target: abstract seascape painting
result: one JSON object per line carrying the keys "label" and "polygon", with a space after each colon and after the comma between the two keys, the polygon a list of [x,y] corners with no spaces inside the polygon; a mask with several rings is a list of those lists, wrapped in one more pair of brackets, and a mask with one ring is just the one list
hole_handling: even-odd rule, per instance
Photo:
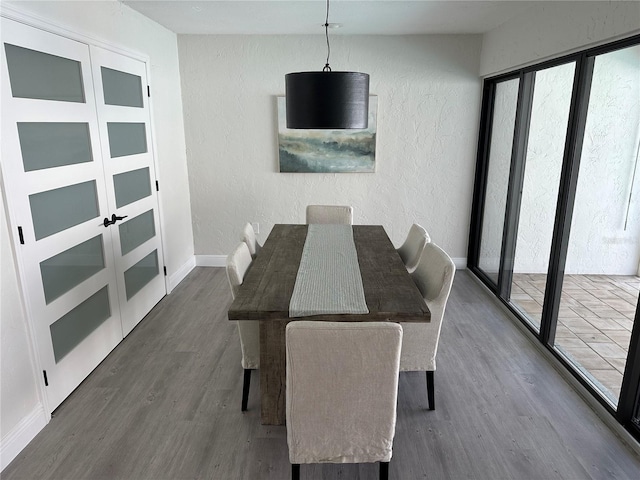
{"label": "abstract seascape painting", "polygon": [[368,128],[351,130],[325,130],[311,129],[299,130],[286,128],[286,106],[285,97],[277,97],[278,117],[279,163],[281,173],[370,173],[375,171],[376,124],[377,118],[377,96],[370,96]]}

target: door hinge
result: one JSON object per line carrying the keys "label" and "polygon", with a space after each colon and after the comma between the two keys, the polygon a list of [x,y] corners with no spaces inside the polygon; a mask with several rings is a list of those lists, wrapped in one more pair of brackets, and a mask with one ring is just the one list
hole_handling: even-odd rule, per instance
{"label": "door hinge", "polygon": [[47,374],[46,370],[43,370],[43,373],[45,386],[48,386],[49,385],[48,381]]}
{"label": "door hinge", "polygon": [[147,85],[147,89],[148,97],[149,97],[151,96],[150,91],[150,87],[151,86]]}
{"label": "door hinge", "polygon": [[159,191],[159,183],[156,179],[155,186],[156,184],[156,191]]}
{"label": "door hinge", "polygon": [[165,276],[167,276],[167,271],[166,266],[163,267],[164,275]]}
{"label": "door hinge", "polygon": [[24,245],[25,244],[24,240],[23,231],[21,226],[18,226],[18,231],[20,244]]}

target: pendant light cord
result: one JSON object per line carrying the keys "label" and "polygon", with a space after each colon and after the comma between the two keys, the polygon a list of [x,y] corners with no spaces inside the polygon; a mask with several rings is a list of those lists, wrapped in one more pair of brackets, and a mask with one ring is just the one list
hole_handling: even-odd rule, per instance
{"label": "pendant light cord", "polygon": [[329,0],[327,0],[326,14],[325,25],[324,23],[327,48],[327,56],[326,63],[323,69],[323,72],[331,72],[331,68],[329,64],[330,50],[330,46],[328,33],[329,23],[328,21],[329,17]]}

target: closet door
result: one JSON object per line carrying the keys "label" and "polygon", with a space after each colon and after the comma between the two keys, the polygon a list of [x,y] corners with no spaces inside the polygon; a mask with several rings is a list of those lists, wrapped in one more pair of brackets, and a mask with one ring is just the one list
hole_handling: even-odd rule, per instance
{"label": "closet door", "polygon": [[109,211],[116,224],[109,226],[113,236],[113,244],[123,330],[125,337],[166,293],[163,269],[164,264],[158,225],[159,220],[157,195],[150,127],[150,120],[145,63],[97,47],[91,46],[92,67],[102,151]]}
{"label": "closet door", "polygon": [[2,172],[24,292],[40,365],[43,371],[49,411],[60,404],[121,340],[123,335],[118,299],[117,270],[121,266],[115,262],[112,227],[105,228],[104,219],[110,216],[109,192],[105,181],[88,45],[2,18],[2,46],[1,84],[2,106]]}

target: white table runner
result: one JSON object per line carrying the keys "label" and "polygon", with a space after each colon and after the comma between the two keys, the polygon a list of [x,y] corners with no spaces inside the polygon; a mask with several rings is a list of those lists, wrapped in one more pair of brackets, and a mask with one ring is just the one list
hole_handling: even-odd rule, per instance
{"label": "white table runner", "polygon": [[364,314],[368,313],[364,292],[351,225],[309,224],[308,231],[289,307],[289,317],[299,317],[326,314]]}

